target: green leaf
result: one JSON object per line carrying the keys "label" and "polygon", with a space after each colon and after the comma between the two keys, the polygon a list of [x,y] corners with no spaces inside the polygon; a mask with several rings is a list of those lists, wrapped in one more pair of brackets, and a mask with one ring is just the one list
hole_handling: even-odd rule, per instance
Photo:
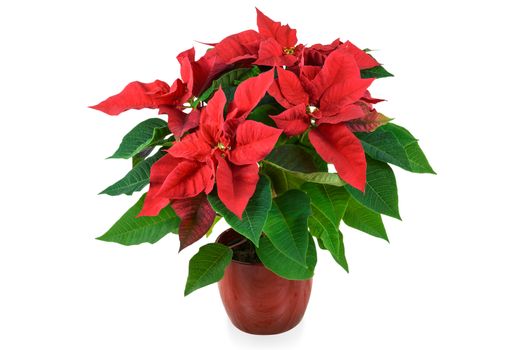
{"label": "green leaf", "polygon": [[301,185],[305,182],[335,183],[341,186],[345,183],[339,178],[337,174],[327,174],[327,165],[316,153],[303,146],[295,144],[285,144],[275,148],[266,158],[263,164],[264,166],[263,171],[271,178],[273,187],[277,194],[283,193],[290,189],[299,189]]}
{"label": "green leaf", "polygon": [[123,194],[130,195],[135,192],[143,189],[149,183],[151,166],[165,154],[164,152],[159,152],[154,155],[141,162],[130,170],[124,177],[112,185],[108,187],[100,193],[114,196]]}
{"label": "green leaf", "polygon": [[139,199],[139,201],[124,214],[105,234],[97,238],[103,241],[119,243],[125,245],[134,245],[144,243],[155,243],[169,233],[177,231],[180,221],[171,207],[168,206],[161,211],[158,216],[150,217],[137,217],[142,208],[145,195]]}
{"label": "green leaf", "polygon": [[291,190],[273,199],[272,205],[263,230],[271,242],[273,247],[278,250],[281,254],[301,265],[306,266],[306,256],[309,234],[307,224],[307,220],[311,212],[310,202],[309,198],[304,192],[297,190]]}
{"label": "green leaf", "polygon": [[364,69],[360,71],[361,75],[361,78],[378,78],[391,77],[394,75],[390,73],[382,66],[380,65],[375,67],[367,69]]}
{"label": "green leaf", "polygon": [[346,210],[349,194],[343,187],[339,187],[309,183],[305,183],[302,187],[311,199],[312,213],[308,220],[308,224],[311,234],[319,238],[323,247],[330,251],[331,255],[337,263],[348,272],[348,264],[345,256],[345,252],[342,235],[339,230],[340,222]]}
{"label": "green leaf", "polygon": [[189,266],[189,271],[184,293],[185,297],[186,296],[198,289],[221,280],[224,275],[225,270],[231,261],[233,256],[233,251],[227,246],[217,243],[210,243],[201,247],[198,252],[190,259]]}
{"label": "green leaf", "polygon": [[308,149],[302,146],[293,144],[284,144],[273,149],[273,150],[266,158],[266,160],[272,163],[288,170],[305,173],[309,173],[323,171],[327,171],[327,164],[315,153],[310,152]]}
{"label": "green leaf", "polygon": [[278,195],[286,192],[291,189],[298,189],[305,182],[294,177],[288,172],[284,171],[280,168],[275,167],[265,163],[261,171],[265,174],[271,179],[271,184],[274,192]]}
{"label": "green leaf", "polygon": [[349,197],[346,211],[343,218],[345,224],[356,229],[376,237],[381,238],[389,242],[387,234],[380,214],[364,206],[353,198]]}
{"label": "green leaf", "polygon": [[240,68],[232,70],[224,74],[217,79],[213,81],[210,87],[204,91],[201,95],[196,101],[196,103],[203,101],[207,101],[219,88],[221,86],[229,102],[232,99],[237,86],[243,81],[251,77],[256,76],[260,74],[260,70],[257,65],[251,68]]}
{"label": "green leaf", "polygon": [[117,151],[111,156],[108,158],[114,158],[129,159],[140,153],[148,148],[161,142],[170,132],[166,122],[159,118],[151,118],[140,123],[132,129],[129,133],[125,135]]}
{"label": "green leaf", "polygon": [[436,174],[430,165],[425,155],[418,144],[418,140],[406,129],[398,125],[391,123],[385,125],[380,128],[387,132],[391,132],[398,140],[404,149],[406,153],[407,157],[409,161],[409,168],[408,170],[417,173],[429,173]]}
{"label": "green leaf", "polygon": [[366,185],[364,193],[349,185],[345,186],[349,193],[360,203],[376,212],[384,214],[395,218],[400,219],[398,207],[398,200],[396,180],[393,172],[388,164],[367,157],[367,164]]}
{"label": "green leaf", "polygon": [[260,244],[256,251],[257,255],[267,269],[284,278],[291,280],[306,280],[313,277],[317,260],[316,249],[312,236],[308,234],[308,241],[306,263],[307,267],[304,267],[280,252],[272,243],[267,236],[261,236]]}
{"label": "green leaf", "polygon": [[379,128],[374,131],[369,133],[355,133],[360,140],[367,155],[374,159],[396,165],[404,169],[409,170],[411,169],[410,164],[405,149],[393,133],[387,131],[383,128]]}
{"label": "green leaf", "polygon": [[136,166],[146,159],[153,151],[155,147],[156,146],[150,146],[145,149],[132,157],[132,167],[134,167]]}
{"label": "green leaf", "polygon": [[329,218],[324,215],[315,205],[312,209],[312,214],[308,220],[308,225],[312,235],[313,235],[320,239],[324,248],[329,251],[334,259],[345,271],[349,271],[344,249],[343,237],[337,226],[334,225]]}
{"label": "green leaf", "polygon": [[[264,165],[270,168],[269,172],[272,173],[279,172],[283,172],[283,175],[286,181],[292,186],[298,185],[298,187],[305,182],[310,182],[329,185],[337,186],[339,187],[347,184],[336,173],[320,172],[316,172],[306,173],[295,171],[290,170],[283,167],[267,160],[262,161]],[[295,188],[294,186],[289,188]]]}
{"label": "green leaf", "polygon": [[341,220],[346,210],[349,194],[343,187],[338,187],[321,184],[309,183],[305,183],[301,188],[307,193],[311,200],[311,205],[319,211],[338,229]]}
{"label": "green leaf", "polygon": [[225,218],[226,222],[236,231],[250,240],[258,247],[260,236],[272,204],[272,199],[270,183],[266,176],[261,176],[257,184],[256,191],[249,201],[243,215],[241,221],[237,216],[227,209],[218,196],[215,191],[208,195],[208,199],[214,210]]}

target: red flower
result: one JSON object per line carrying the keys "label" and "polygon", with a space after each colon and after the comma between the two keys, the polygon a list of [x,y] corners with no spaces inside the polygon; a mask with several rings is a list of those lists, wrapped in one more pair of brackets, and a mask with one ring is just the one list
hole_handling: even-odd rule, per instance
{"label": "red flower", "polygon": [[255,190],[258,179],[258,163],[272,150],[282,131],[254,121],[246,120],[247,116],[263,97],[273,81],[273,70],[247,80],[240,84],[224,118],[226,99],[221,87],[202,110],[200,127],[197,131],[184,137],[180,142],[176,142],[168,151],[169,155],[157,162],[151,169],[151,186],[142,211],[142,215],[154,215],[172,199],[184,199],[196,196],[203,192],[208,193],[212,190],[216,180],[218,195],[227,208],[240,218],[248,202]]}
{"label": "red flower", "polygon": [[178,55],[177,59],[180,63],[182,80],[178,79],[170,86],[165,82],[158,80],[152,83],[131,82],[120,93],[109,98],[95,106],[90,107],[112,115],[117,115],[130,109],[137,109],[148,108],[159,109],[159,114],[168,114],[168,125],[175,137],[180,137],[186,132],[198,126],[200,113],[199,109],[192,109],[188,114],[183,111],[189,107],[189,103],[194,96],[198,96],[214,77],[219,73],[223,66],[217,63],[214,57],[203,57],[195,62],[195,56],[194,47]]}
{"label": "red flower", "polygon": [[359,189],[363,190],[365,186],[366,165],[364,152],[359,141],[346,126],[346,122],[365,116],[362,106],[357,102],[366,95],[367,89],[374,79],[360,79],[360,70],[350,50],[346,48],[341,48],[336,50],[327,57],[322,68],[310,66],[303,67],[300,79],[292,72],[277,67],[278,77],[268,92],[287,110],[278,115],[271,117],[275,122],[289,136],[301,134],[312,127],[309,136],[312,144],[320,155],[326,162],[334,164],[339,174],[346,182]]}
{"label": "red flower", "polygon": [[329,55],[334,51],[340,48],[346,48],[354,57],[356,62],[360,69],[366,69],[375,67],[380,65],[374,58],[348,41],[344,42],[340,41],[340,39],[337,39],[328,45],[316,44],[310,47],[304,49],[304,65],[318,66],[322,66]]}
{"label": "red flower", "polygon": [[296,30],[289,27],[289,25],[281,25],[281,23],[272,20],[257,9],[257,24],[259,32],[263,39],[260,43],[258,53],[258,57],[254,64],[270,66],[291,66],[297,63],[298,58],[303,50],[303,45],[297,46],[297,39]]}
{"label": "red flower", "polygon": [[217,62],[216,57],[210,56],[204,56],[195,62],[195,50],[192,48],[179,54],[177,57],[181,67],[181,76],[182,80],[176,79],[177,87],[174,91],[171,99],[166,98],[165,103],[159,106],[159,114],[167,114],[169,127],[175,137],[180,137],[186,132],[198,126],[200,116],[200,112],[196,107],[192,109],[187,113],[183,110],[186,110],[195,96],[199,96],[209,85],[213,78],[217,76],[225,66]]}
{"label": "red flower", "polygon": [[251,30],[244,31],[230,36],[215,45],[214,49],[207,53],[208,56],[218,56],[218,60],[227,65],[237,64],[241,62],[269,66],[291,66],[297,63],[303,49],[303,45],[297,45],[297,41],[296,30],[292,29],[288,26],[272,20],[257,9],[257,18],[258,32]]}

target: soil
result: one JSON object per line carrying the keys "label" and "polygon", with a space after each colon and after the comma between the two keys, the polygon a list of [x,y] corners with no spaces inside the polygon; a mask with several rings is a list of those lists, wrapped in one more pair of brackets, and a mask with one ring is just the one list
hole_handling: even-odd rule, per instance
{"label": "soil", "polygon": [[233,241],[228,244],[233,250],[233,260],[245,263],[254,264],[260,263],[260,260],[256,254],[256,250],[254,244],[246,238],[242,237]]}

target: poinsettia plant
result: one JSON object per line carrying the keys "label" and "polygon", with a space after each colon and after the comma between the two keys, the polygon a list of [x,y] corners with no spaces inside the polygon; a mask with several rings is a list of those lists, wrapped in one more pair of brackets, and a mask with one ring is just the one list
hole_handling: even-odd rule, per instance
{"label": "poinsettia plant", "polygon": [[[92,107],[110,115],[117,115],[129,109],[157,109],[162,118],[151,118],[140,123],[127,134],[111,158],[132,159],[132,169],[121,179],[101,192],[112,196],[137,192],[149,184],[148,192],[99,239],[129,245],[156,242],[169,233],[178,233],[181,250],[209,235],[218,220],[223,219],[248,242],[256,258],[273,272],[287,279],[307,279],[313,276],[316,263],[316,247],[327,250],[343,269],[348,270],[342,233],[339,228],[342,221],[349,226],[380,238],[388,240],[381,214],[400,219],[395,178],[389,163],[414,173],[434,173],[413,135],[376,110],[374,106],[383,100],[372,97],[368,89],[375,79],[392,76],[367,50],[361,50],[350,42],[337,39],[329,44],[302,45],[297,43],[296,30],[272,20],[257,9],[258,31],[248,30],[229,36],[214,45],[197,60],[193,48],[179,54],[180,77],[171,85],[159,80],[150,83],[132,82],[119,93]],[[233,249],[220,243],[206,243],[190,261],[186,294],[219,280],[233,257]],[[330,171],[329,164],[337,171]]]}

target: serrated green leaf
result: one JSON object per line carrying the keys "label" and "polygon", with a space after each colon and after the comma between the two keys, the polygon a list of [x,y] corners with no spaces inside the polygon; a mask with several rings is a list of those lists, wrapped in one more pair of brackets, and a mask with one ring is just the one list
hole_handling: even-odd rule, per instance
{"label": "serrated green leaf", "polygon": [[[283,172],[283,175],[286,181],[292,184],[293,186],[298,185],[298,187],[305,182],[309,182],[329,185],[341,187],[347,184],[336,173],[320,172],[303,173],[303,172],[294,171],[287,169],[268,160],[263,161],[264,166],[270,168],[269,172],[275,173],[277,171]],[[289,188],[295,188],[294,186]]]}
{"label": "serrated green leaf", "polygon": [[417,173],[430,173],[435,174],[435,172],[430,165],[425,155],[420,147],[416,138],[406,129],[398,125],[391,123],[389,123],[377,129],[393,133],[404,149],[409,161],[409,168],[408,170]]}
{"label": "serrated green leaf", "polygon": [[346,210],[349,194],[343,187],[338,187],[321,184],[309,183],[305,183],[301,188],[307,193],[311,200],[311,205],[319,211],[338,229],[341,220]]}
{"label": "serrated green leaf", "polygon": [[390,73],[382,66],[380,65],[372,68],[366,69],[360,71],[361,75],[361,78],[378,78],[391,77],[394,75]]}
{"label": "serrated green leaf", "polygon": [[311,215],[308,220],[308,225],[312,235],[320,239],[323,245],[331,254],[334,259],[345,271],[349,271],[347,260],[345,254],[345,249],[343,241],[343,237],[337,226],[334,225],[329,218],[324,215],[317,207],[313,206]]}
{"label": "serrated green leaf", "polygon": [[308,233],[308,241],[306,263],[307,267],[305,267],[280,252],[272,243],[267,236],[261,236],[260,244],[256,251],[257,255],[267,269],[284,278],[291,280],[306,280],[312,278],[314,274],[314,270],[317,262],[316,247],[312,237]]}
{"label": "serrated green leaf", "polygon": [[170,132],[166,122],[159,118],[151,118],[140,123],[132,129],[129,133],[125,135],[117,151],[111,156],[109,158],[129,159],[162,141]]}
{"label": "serrated green leaf", "polygon": [[198,289],[221,280],[224,275],[225,270],[231,261],[233,256],[233,251],[227,246],[217,243],[210,243],[201,247],[197,253],[190,259],[189,266],[189,271],[184,294],[186,296]]}
{"label": "serrated green leaf", "polygon": [[266,158],[267,161],[277,165],[288,170],[305,173],[322,172],[327,172],[327,164],[320,158],[316,152],[311,152],[305,147],[294,144],[285,144],[274,148],[270,154]]}
{"label": "serrated green leaf", "polygon": [[263,229],[264,232],[274,246],[280,253],[299,264],[306,266],[306,256],[309,234],[307,224],[307,219],[311,212],[310,202],[309,198],[304,192],[297,190],[291,190],[273,199],[270,211]]}
{"label": "serrated green leaf", "polygon": [[143,161],[152,153],[155,148],[155,146],[150,146],[145,149],[132,157],[132,167],[134,167],[141,163]]}
{"label": "serrated green leaf", "polygon": [[405,149],[393,133],[387,131],[383,128],[379,128],[374,131],[369,133],[354,133],[360,140],[367,155],[374,159],[396,165],[404,169],[409,170],[411,169],[410,164]]}
{"label": "serrated green leaf", "polygon": [[389,242],[387,234],[380,214],[368,208],[361,204],[353,198],[349,197],[346,211],[343,218],[346,225],[376,237],[381,238]]}
{"label": "serrated green leaf", "polygon": [[97,238],[99,240],[118,243],[124,245],[134,245],[144,243],[155,243],[169,233],[177,231],[180,221],[171,207],[169,205],[161,211],[158,216],[150,217],[137,217],[143,206],[145,195],[140,198],[138,202],[127,211],[105,234]]}
{"label": "serrated green leaf", "polygon": [[124,177],[112,185],[108,187],[100,193],[114,196],[123,194],[130,195],[135,192],[142,190],[145,186],[149,184],[151,166],[166,153],[159,152],[154,155],[141,162],[130,170]]}
{"label": "serrated green leaf", "polygon": [[219,198],[215,191],[208,195],[208,199],[214,210],[225,218],[226,222],[236,231],[250,240],[257,246],[258,246],[261,233],[267,218],[272,204],[272,200],[270,182],[265,176],[261,176],[257,184],[255,192],[248,203],[241,220],[229,210],[225,206]]}
{"label": "serrated green leaf", "polygon": [[366,157],[367,164],[366,185],[364,193],[349,185],[345,186],[349,193],[359,202],[366,207],[375,211],[395,218],[400,219],[398,207],[398,198],[396,180],[393,172],[388,164]]}

